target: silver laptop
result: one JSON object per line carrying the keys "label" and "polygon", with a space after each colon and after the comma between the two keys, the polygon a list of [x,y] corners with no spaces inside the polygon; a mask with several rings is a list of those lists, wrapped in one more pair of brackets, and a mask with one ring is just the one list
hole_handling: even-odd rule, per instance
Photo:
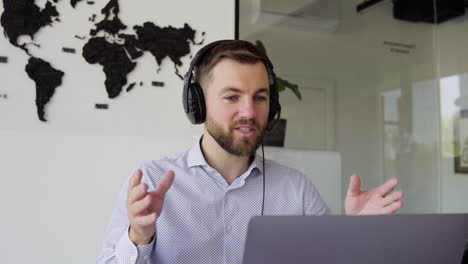
{"label": "silver laptop", "polygon": [[468,235],[468,213],[437,215],[404,215],[382,216],[264,216],[254,217],[249,224],[244,254],[244,264],[259,264],[266,263],[270,264],[335,263],[403,264],[407,263],[442,264],[452,264],[468,263],[468,255],[464,257]]}

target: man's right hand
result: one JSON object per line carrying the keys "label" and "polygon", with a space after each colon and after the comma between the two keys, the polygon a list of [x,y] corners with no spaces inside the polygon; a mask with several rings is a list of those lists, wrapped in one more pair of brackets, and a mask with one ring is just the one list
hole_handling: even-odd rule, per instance
{"label": "man's right hand", "polygon": [[168,191],[172,184],[174,179],[174,171],[169,171],[163,176],[156,189],[152,192],[148,192],[148,187],[145,183],[141,183],[142,176],[142,172],[138,169],[130,179],[129,183],[128,194],[126,205],[129,219],[130,219],[130,228],[129,235],[131,240],[137,245],[148,244],[152,239],[155,233],[155,223],[161,213],[166,192]]}

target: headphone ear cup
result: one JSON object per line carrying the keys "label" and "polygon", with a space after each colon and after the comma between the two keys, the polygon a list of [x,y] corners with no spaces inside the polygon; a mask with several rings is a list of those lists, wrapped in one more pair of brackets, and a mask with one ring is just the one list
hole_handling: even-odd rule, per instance
{"label": "headphone ear cup", "polygon": [[274,84],[270,86],[270,107],[268,117],[268,122],[272,122],[277,114],[280,108],[279,100],[279,96],[276,84]]}
{"label": "headphone ear cup", "polygon": [[187,115],[192,124],[200,124],[205,122],[206,116],[206,108],[204,96],[203,91],[201,87],[198,83],[191,83],[188,87],[188,107],[189,111],[188,111]]}
{"label": "headphone ear cup", "polygon": [[277,111],[276,110],[277,107],[276,106],[275,100],[273,97],[269,100],[271,100],[270,104],[270,108],[268,116],[268,122],[271,122],[274,118],[276,114]]}

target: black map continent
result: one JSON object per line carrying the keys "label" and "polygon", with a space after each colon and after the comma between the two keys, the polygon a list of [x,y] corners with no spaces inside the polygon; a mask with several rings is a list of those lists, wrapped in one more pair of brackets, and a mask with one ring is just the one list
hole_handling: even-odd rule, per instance
{"label": "black map continent", "polygon": [[[90,35],[94,36],[100,31],[104,31],[113,35],[117,34],[121,30],[127,29],[127,26],[123,24],[118,16],[120,11],[119,5],[117,0],[110,0],[108,4],[100,12],[105,15],[105,18],[100,22],[96,24],[96,29],[90,30]],[[112,19],[108,18],[112,17]]]}
{"label": "black map continent", "polygon": [[[190,53],[190,42],[194,44],[202,44],[194,41],[196,31],[191,28],[188,24],[184,24],[184,28],[175,28],[170,26],[162,28],[150,22],[145,22],[142,27],[138,25],[133,27],[136,34],[118,33],[128,27],[122,23],[119,17],[119,5],[117,0],[111,0],[100,12],[104,15],[104,19],[96,24],[96,28],[90,31],[90,35],[93,36],[83,47],[83,56],[88,63],[93,64],[97,63],[103,66],[103,70],[106,76],[105,85],[109,98],[114,98],[118,96],[127,82],[127,76],[137,65],[131,61],[142,56],[144,52],[150,52],[155,58],[158,65],[167,57],[174,63],[175,73],[180,79],[184,78],[180,75],[177,67],[182,66],[181,58]],[[110,42],[104,37],[97,37],[96,35],[101,32],[117,37],[124,43]]]}
{"label": "black map continent", "polygon": [[18,37],[22,35],[29,35],[33,40],[35,34],[43,27],[52,23],[54,18],[57,18],[59,15],[54,5],[49,0],[46,4],[45,8],[42,11],[32,0],[4,0],[3,3],[4,10],[0,18],[0,22],[4,30],[5,35],[7,36],[11,44],[21,48],[27,52],[26,44],[18,45]]}
{"label": "black map continent", "polygon": [[118,96],[122,90],[122,87],[127,84],[127,75],[136,67],[136,63],[131,61],[127,56],[123,45],[108,42],[102,37],[96,37],[89,40],[83,47],[83,56],[88,63],[93,64],[97,63],[103,66],[103,70],[106,76],[105,85],[109,98],[114,98]]}
{"label": "black map continent", "polygon": [[141,26],[134,26],[138,39],[136,43],[137,48],[145,51],[149,51],[155,58],[158,64],[161,65],[163,59],[169,57],[174,64],[176,75],[183,80],[183,77],[179,74],[177,66],[182,66],[181,58],[190,53],[189,41],[195,44],[194,40],[195,32],[189,25],[185,23],[183,28],[179,29],[170,26],[162,28],[150,22],[146,22]]}
{"label": "black map continent", "polygon": [[25,68],[25,70],[30,78],[35,82],[36,86],[36,102],[38,118],[42,121],[46,122],[44,108],[54,94],[56,88],[62,84],[62,77],[64,76],[64,72],[55,69],[47,62],[39,58],[31,57],[28,61],[28,63]]}

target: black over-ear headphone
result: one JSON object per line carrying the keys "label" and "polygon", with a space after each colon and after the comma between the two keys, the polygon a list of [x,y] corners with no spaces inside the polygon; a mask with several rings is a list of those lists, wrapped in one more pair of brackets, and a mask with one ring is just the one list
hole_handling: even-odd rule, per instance
{"label": "black over-ear headphone", "polygon": [[[220,40],[208,44],[199,50],[191,61],[190,66],[184,78],[183,97],[183,107],[188,118],[192,124],[200,124],[206,121],[206,109],[205,100],[202,88],[200,84],[193,81],[193,70],[199,63],[210,49],[223,43],[229,42],[233,40]],[[268,119],[268,124],[267,129],[270,130],[275,126],[280,117],[281,110],[281,106],[279,102],[279,96],[276,81],[276,77],[273,69],[273,65],[264,53],[264,62],[268,73],[270,97],[270,101]]]}

